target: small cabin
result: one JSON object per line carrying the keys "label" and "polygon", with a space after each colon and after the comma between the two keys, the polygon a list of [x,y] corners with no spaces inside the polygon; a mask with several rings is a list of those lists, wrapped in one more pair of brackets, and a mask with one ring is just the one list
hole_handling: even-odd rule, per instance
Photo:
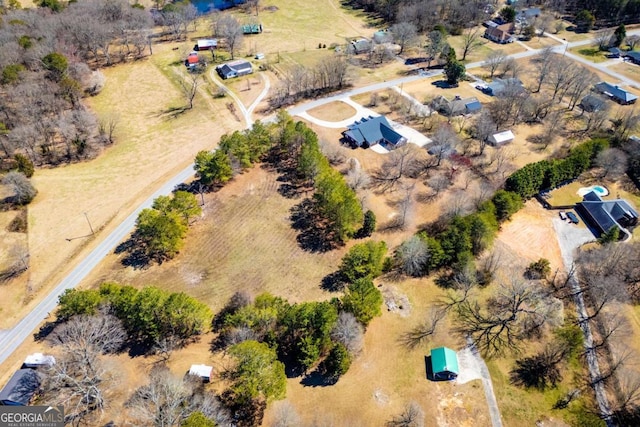
{"label": "small cabin", "polygon": [[190,367],[188,374],[199,377],[205,382],[209,382],[211,378],[212,366],[208,366],[203,364],[195,364]]}
{"label": "small cabin", "polygon": [[458,360],[457,355],[455,351],[446,347],[439,347],[431,350],[431,364],[434,380],[451,380],[456,379],[459,373]]}
{"label": "small cabin", "polygon": [[39,368],[43,367],[45,368],[52,367],[56,362],[55,357],[51,355],[45,355],[42,353],[35,353],[27,356],[24,361],[23,366],[25,368]]}

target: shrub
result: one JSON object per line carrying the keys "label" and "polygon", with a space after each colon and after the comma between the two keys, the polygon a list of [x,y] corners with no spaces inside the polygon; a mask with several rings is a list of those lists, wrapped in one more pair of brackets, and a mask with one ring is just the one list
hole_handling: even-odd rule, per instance
{"label": "shrub", "polygon": [[550,268],[550,264],[549,260],[544,258],[540,258],[539,260],[532,263],[528,266],[525,272],[526,277],[534,280],[546,278],[549,274],[551,270]]}
{"label": "shrub", "polygon": [[322,364],[320,370],[322,374],[332,379],[336,380],[347,372],[352,362],[352,357],[344,345],[340,343],[336,343],[331,350],[329,354]]}
{"label": "shrub", "polygon": [[381,306],[383,302],[382,293],[378,290],[370,279],[362,278],[349,285],[346,295],[341,300],[344,310],[353,314],[359,322],[366,326],[375,317],[381,315]]}
{"label": "shrub", "polygon": [[14,157],[16,164],[17,171],[23,173],[27,178],[31,178],[35,171],[33,162],[26,156],[17,152]]}

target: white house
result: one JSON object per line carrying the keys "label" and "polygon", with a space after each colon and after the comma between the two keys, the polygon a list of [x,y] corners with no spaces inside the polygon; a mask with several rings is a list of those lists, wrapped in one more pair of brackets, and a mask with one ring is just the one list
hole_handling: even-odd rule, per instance
{"label": "white house", "polygon": [[499,146],[504,145],[513,141],[515,137],[511,130],[507,130],[493,134],[489,136],[488,141],[489,145],[495,146]]}

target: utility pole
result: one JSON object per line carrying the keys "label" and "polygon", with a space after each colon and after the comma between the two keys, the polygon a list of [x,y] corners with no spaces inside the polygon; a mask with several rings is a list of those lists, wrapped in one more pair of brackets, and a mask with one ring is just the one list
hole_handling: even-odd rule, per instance
{"label": "utility pole", "polygon": [[89,225],[91,232],[92,235],[95,235],[94,230],[90,221],[86,212],[84,212],[84,215]]}

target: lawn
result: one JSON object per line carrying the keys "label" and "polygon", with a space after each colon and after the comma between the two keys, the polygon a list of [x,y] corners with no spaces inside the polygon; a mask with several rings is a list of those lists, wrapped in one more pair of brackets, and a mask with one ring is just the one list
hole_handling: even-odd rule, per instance
{"label": "lawn", "polygon": [[352,117],[357,111],[350,105],[343,102],[334,102],[306,111],[312,116],[319,119],[332,122],[333,121],[341,121]]}
{"label": "lawn", "polygon": [[606,52],[602,51],[597,47],[587,47],[581,46],[583,47],[575,47],[568,50],[573,53],[581,56],[595,63],[605,62],[608,58],[606,56]]}
{"label": "lawn", "polygon": [[553,206],[560,206],[573,205],[581,201],[582,201],[582,197],[577,194],[578,190],[582,187],[588,186],[582,182],[576,181],[556,189],[550,192],[550,198],[546,200]]}
{"label": "lawn", "polygon": [[640,66],[629,62],[621,62],[621,63],[613,65],[609,67],[610,69],[636,81],[637,83],[636,90],[632,92],[639,94],[638,88],[640,88]]}

